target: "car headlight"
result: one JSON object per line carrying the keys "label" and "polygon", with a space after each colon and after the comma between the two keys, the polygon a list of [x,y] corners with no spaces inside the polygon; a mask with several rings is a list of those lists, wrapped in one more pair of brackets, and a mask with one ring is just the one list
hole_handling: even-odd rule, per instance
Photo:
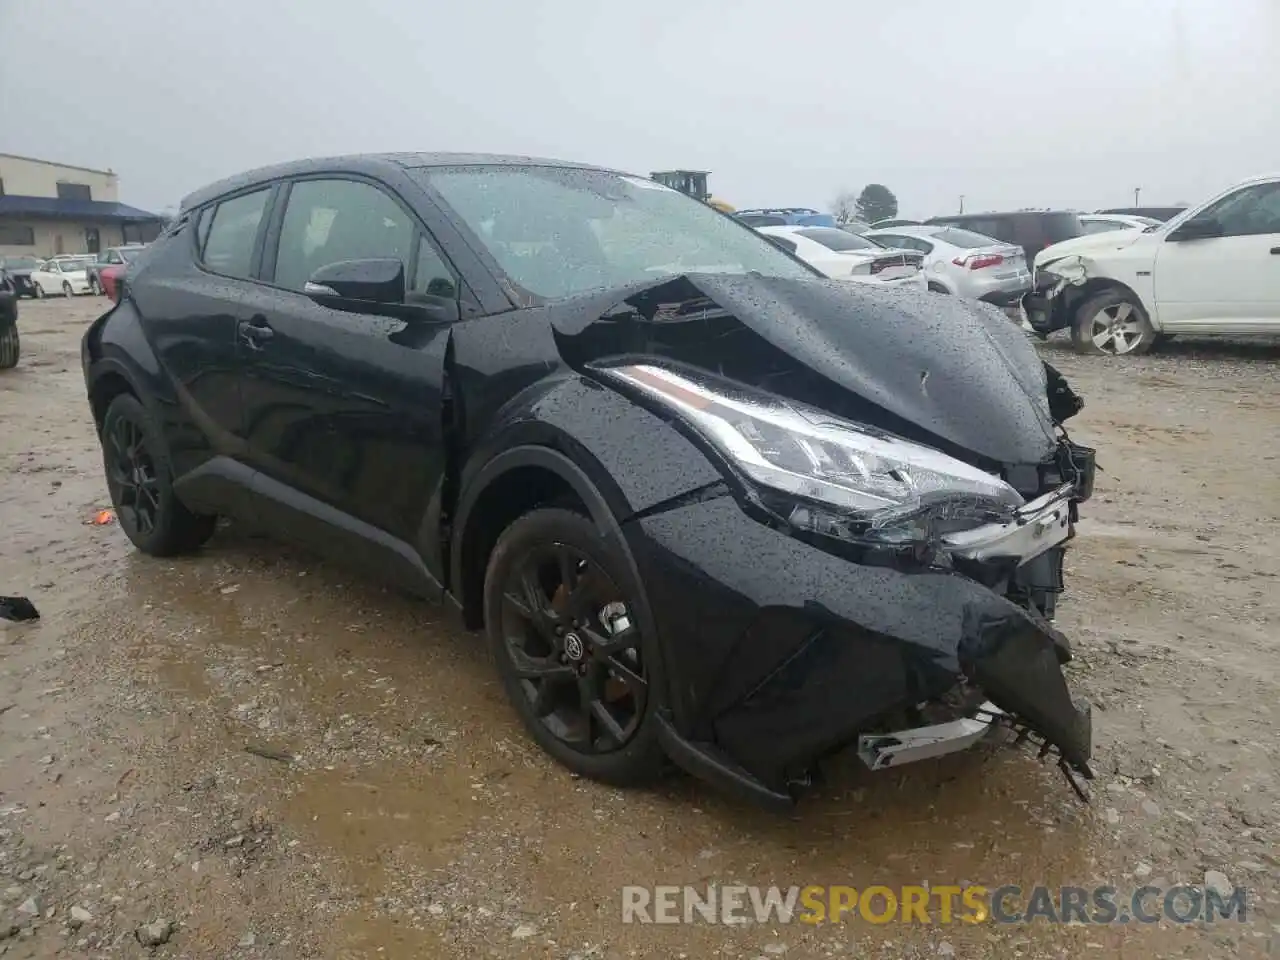
{"label": "car headlight", "polygon": [[602,373],[628,384],[674,411],[695,428],[748,478],[765,489],[789,495],[791,524],[811,531],[848,538],[895,542],[924,539],[1010,517],[1024,499],[1002,479],[934,449],[829,415],[820,410],[652,364],[612,367]]}

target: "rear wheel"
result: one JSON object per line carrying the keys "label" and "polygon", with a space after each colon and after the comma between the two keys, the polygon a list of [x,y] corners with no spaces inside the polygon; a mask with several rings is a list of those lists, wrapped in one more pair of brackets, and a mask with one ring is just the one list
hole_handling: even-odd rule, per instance
{"label": "rear wheel", "polygon": [[20,353],[20,347],[19,336],[16,324],[12,323],[0,323],[0,370],[13,368],[17,365]]}
{"label": "rear wheel", "polygon": [[545,507],[517,519],[499,538],[487,566],[484,591],[486,630],[505,689],[527,729],[546,751],[577,774],[626,786],[651,781],[663,771],[663,757],[654,720],[659,663],[653,638],[642,637],[635,615],[626,564],[600,536],[592,520],[571,510]]}
{"label": "rear wheel", "polygon": [[1157,335],[1141,305],[1129,295],[1119,290],[1108,290],[1100,293],[1083,303],[1077,312],[1072,331],[1073,344],[1078,352],[1097,355],[1139,355],[1148,352],[1155,343]]}
{"label": "rear wheel", "polygon": [[133,395],[121,394],[111,402],[104,418],[101,439],[108,487],[120,526],[140,551],[155,556],[169,556],[193,551],[209,539],[216,527],[216,517],[193,514],[173,492],[171,465],[159,429],[145,407]]}

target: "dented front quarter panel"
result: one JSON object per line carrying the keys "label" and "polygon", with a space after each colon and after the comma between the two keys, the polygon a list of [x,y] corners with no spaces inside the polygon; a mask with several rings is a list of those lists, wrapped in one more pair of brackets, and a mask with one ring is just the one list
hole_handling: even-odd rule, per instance
{"label": "dented front quarter panel", "polygon": [[[987,467],[1042,463],[1058,446],[1055,424],[1079,408],[1058,372],[1046,369],[1017,327],[980,305],[909,292],[863,294],[846,284],[695,275],[467,322],[457,329],[451,357],[466,465],[460,482],[464,494],[500,452],[522,445],[551,447],[581,466],[609,503],[645,594],[667,675],[665,712],[692,755],[717,756],[777,792],[825,753],[844,745],[894,711],[940,695],[993,663],[1038,663],[1029,706],[1009,690],[989,691],[996,704],[1033,716],[1041,729],[1059,731],[1059,749],[1084,763],[1089,753],[1059,668],[1067,643],[1044,622],[970,577],[917,563],[864,563],[796,536],[767,511],[705,442],[665,410],[647,407],[605,385],[598,370],[613,363],[662,361],[697,369],[904,436]],[[986,670],[996,687],[1015,670]]]}

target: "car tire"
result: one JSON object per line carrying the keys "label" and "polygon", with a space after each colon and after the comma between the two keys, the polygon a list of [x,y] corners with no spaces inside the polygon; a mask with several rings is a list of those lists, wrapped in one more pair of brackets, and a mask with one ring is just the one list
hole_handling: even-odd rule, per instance
{"label": "car tire", "polygon": [[15,323],[0,324],[0,370],[11,369],[17,365],[20,354],[20,342],[18,330]]}
{"label": "car tire", "polygon": [[[592,520],[574,510],[542,507],[519,518],[501,534],[489,558],[484,581],[485,625],[492,653],[507,695],[527,729],[543,749],[572,771],[589,778],[621,786],[639,785],[657,780],[665,766],[655,718],[662,674],[655,638],[643,636],[635,622],[627,562],[600,535]],[[607,655],[598,640],[625,644],[624,633],[611,634],[600,620],[599,601],[610,598],[603,610],[621,603],[622,615],[615,610],[612,623],[625,614],[636,642]],[[566,557],[576,579],[573,591],[563,589]]]}
{"label": "car tire", "polygon": [[1072,328],[1072,343],[1078,352],[1091,355],[1133,356],[1147,353],[1154,345],[1157,335],[1141,305],[1131,295],[1115,289],[1104,291],[1086,300],[1078,309]]}
{"label": "car tire", "polygon": [[45,298],[45,293],[43,288],[37,281],[34,285],[34,295],[36,299],[41,299]]}
{"label": "car tire", "polygon": [[940,284],[930,281],[927,286],[929,291],[945,295],[950,295],[950,291]]}
{"label": "car tire", "polygon": [[147,555],[166,557],[195,551],[211,537],[216,527],[217,517],[193,513],[180,501],[173,490],[171,462],[160,430],[154,419],[141,402],[130,394],[121,394],[110,403],[103,420],[101,442],[108,487],[119,524],[136,547]]}
{"label": "car tire", "polygon": [[62,288],[62,293],[65,298],[70,298],[74,296],[74,291],[72,285],[68,282],[64,281]]}
{"label": "car tire", "polygon": [[97,276],[90,277],[90,290],[91,294],[97,296],[103,294],[103,289]]}

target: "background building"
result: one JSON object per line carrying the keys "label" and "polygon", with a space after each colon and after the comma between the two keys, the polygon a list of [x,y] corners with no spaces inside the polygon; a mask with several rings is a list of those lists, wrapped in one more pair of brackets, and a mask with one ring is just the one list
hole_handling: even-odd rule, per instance
{"label": "background building", "polygon": [[124,243],[147,242],[159,234],[161,217],[118,202],[118,176],[112,172],[65,165],[0,153],[0,254],[46,257],[64,253],[91,253]]}

